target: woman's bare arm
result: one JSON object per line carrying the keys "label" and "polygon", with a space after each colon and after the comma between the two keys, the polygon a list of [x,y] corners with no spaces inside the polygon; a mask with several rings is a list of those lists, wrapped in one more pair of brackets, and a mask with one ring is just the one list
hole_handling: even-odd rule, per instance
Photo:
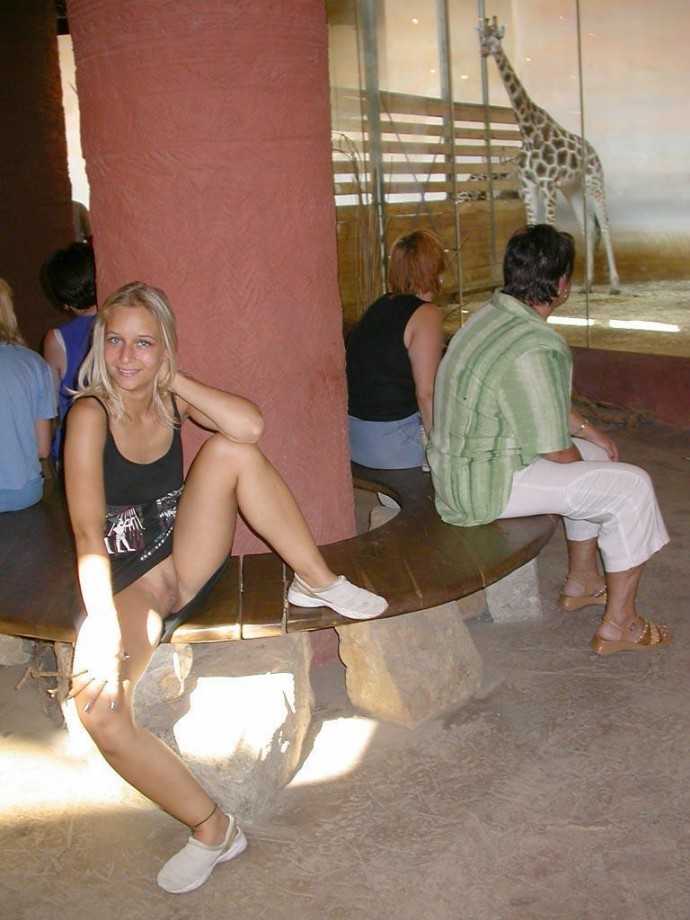
{"label": "woman's bare arm", "polygon": [[597,445],[607,452],[608,458],[612,461],[618,461],[619,457],[618,447],[613,440],[575,410],[571,410],[569,417],[569,429],[572,436],[587,440]]}
{"label": "woman's bare arm", "polygon": [[405,329],[404,342],[409,354],[415,385],[417,402],[425,431],[429,433],[433,416],[433,397],[435,377],[441,357],[443,348],[442,319],[439,308],[433,303],[424,303],[414,312]]}
{"label": "woman's bare arm", "polygon": [[55,329],[51,329],[46,334],[43,347],[43,351],[44,357],[51,369],[56,392],[57,395],[60,384],[66,372],[66,353],[64,345],[60,337]]}
{"label": "woman's bare arm", "polygon": [[70,518],[75,540],[79,579],[86,611],[89,617],[96,617],[117,623],[117,616],[113,599],[109,563],[103,536],[105,513],[105,496],[103,476],[103,452],[107,430],[107,419],[102,408],[92,399],[76,400],[69,414],[64,449],[65,487]]}
{"label": "woman's bare arm", "polygon": [[264,419],[258,407],[251,401],[210,386],[178,372],[173,382],[172,389],[178,400],[178,407],[182,415],[187,415],[204,428],[220,432],[231,441],[242,443],[257,443],[262,436],[265,428]]}

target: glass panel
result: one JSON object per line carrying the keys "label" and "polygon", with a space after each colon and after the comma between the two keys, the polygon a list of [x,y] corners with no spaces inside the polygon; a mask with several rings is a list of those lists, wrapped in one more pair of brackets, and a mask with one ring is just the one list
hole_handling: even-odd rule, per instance
{"label": "glass panel", "polygon": [[[653,7],[616,0],[606,5],[592,0],[492,0],[489,11],[506,30],[500,45],[511,67],[510,96],[494,55],[481,58],[476,24],[485,13],[485,0],[344,0],[329,3],[335,127],[342,127],[346,100],[355,116],[342,143],[356,146],[360,213],[357,231],[351,220],[348,256],[344,233],[341,277],[359,260],[369,266],[356,311],[364,308],[381,286],[386,253],[395,235],[414,226],[431,226],[442,236],[452,262],[441,300],[455,325],[501,281],[500,266],[506,238],[527,219],[520,192],[522,136],[535,127],[518,102],[520,87],[542,111],[536,118],[556,142],[556,154],[582,160],[582,134],[591,145],[587,156],[594,173],[587,202],[591,211],[605,203],[585,233],[594,250],[590,293],[578,290],[584,285],[586,242],[582,224],[584,201],[581,182],[572,190],[573,210],[560,190],[555,222],[575,235],[578,255],[572,296],[553,318],[571,345],[684,354],[690,352],[690,185],[687,180],[689,96],[679,76],[686,68],[679,36],[690,23],[690,8],[665,0]],[[349,47],[332,40],[344,10],[348,10]],[[354,186],[336,182],[340,235],[346,191]],[[546,154],[541,134],[533,135],[537,154]],[[520,132],[515,114],[527,117]],[[620,274],[620,295],[612,293]]]}
{"label": "glass panel", "polygon": [[689,150],[687,127],[690,116],[690,100],[683,74],[687,73],[687,52],[681,39],[690,24],[690,6],[666,0],[654,5],[614,3],[604,5],[593,0],[580,0],[585,129],[603,164],[613,249],[621,283],[619,297],[607,295],[607,264],[604,245],[598,247],[595,262],[595,284],[590,299],[590,347],[690,356],[690,186],[687,166]]}

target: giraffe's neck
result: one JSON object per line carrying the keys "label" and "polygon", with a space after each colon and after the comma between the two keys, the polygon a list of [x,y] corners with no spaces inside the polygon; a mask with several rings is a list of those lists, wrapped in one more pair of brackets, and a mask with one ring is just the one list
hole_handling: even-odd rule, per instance
{"label": "giraffe's neck", "polygon": [[493,55],[519,124],[522,129],[528,131],[534,127],[534,114],[538,108],[535,103],[531,100],[502,49],[500,46]]}

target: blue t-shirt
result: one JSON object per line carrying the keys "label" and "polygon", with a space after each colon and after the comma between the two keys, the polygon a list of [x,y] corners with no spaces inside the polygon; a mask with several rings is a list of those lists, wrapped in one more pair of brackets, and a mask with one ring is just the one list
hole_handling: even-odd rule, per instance
{"label": "blue t-shirt", "polygon": [[23,346],[6,342],[0,342],[0,490],[22,490],[26,483],[41,476],[41,472],[35,423],[39,419],[49,419],[56,416],[56,400],[50,367],[40,355]]}
{"label": "blue t-shirt", "polygon": [[56,469],[60,460],[64,419],[72,402],[77,385],[78,374],[82,363],[90,347],[91,332],[96,316],[79,314],[57,330],[62,339],[65,348],[66,360],[66,371],[59,385],[58,406],[60,423],[55,431],[50,454],[54,466]]}

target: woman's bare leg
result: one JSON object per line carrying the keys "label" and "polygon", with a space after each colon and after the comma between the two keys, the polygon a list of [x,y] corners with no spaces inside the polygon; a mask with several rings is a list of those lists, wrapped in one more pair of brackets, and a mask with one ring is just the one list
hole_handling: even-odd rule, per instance
{"label": "woman's bare leg", "polygon": [[597,538],[579,541],[567,540],[567,546],[569,565],[564,588],[566,595],[576,597],[585,594],[594,594],[604,586],[604,577],[599,570]]}
{"label": "woman's bare leg", "polygon": [[238,508],[251,526],[307,584],[313,587],[326,586],[337,576],[329,569],[315,543],[308,526],[289,488],[256,445],[231,443],[223,435],[213,435],[201,448],[190,469],[178,510],[174,529],[173,558],[180,585],[180,605],[187,603],[229,555],[234,535]]}
{"label": "woman's bare leg", "polygon": [[[111,710],[109,700],[100,696],[85,713],[86,693],[79,694],[75,699],[80,719],[106,760],[121,777],[173,817],[193,829],[200,821],[204,823],[193,832],[196,838],[207,844],[218,844],[223,840],[228,826],[228,819],[219,809],[206,821],[215,804],[197,782],[179,757],[159,739],[136,725],[132,714],[132,700],[134,688],[146,669],[157,646],[161,628],[161,617],[157,612],[165,603],[160,592],[144,577],[116,596],[115,600],[127,657],[122,666],[123,682],[119,689],[115,708]],[[80,647],[78,637],[75,649],[75,674],[79,668]]]}
{"label": "woman's bare leg", "polygon": [[[644,629],[644,621],[638,614],[636,608],[636,597],[644,566],[643,564],[624,571],[608,572],[603,576],[599,573],[597,539],[582,541],[567,541],[569,561],[569,576],[581,584],[599,588],[605,579],[607,591],[605,612],[597,633],[601,638],[616,641],[629,641],[634,642],[641,636]],[[669,632],[668,628],[663,624],[657,624],[663,636]],[[569,592],[577,589],[577,585],[571,585]]]}

